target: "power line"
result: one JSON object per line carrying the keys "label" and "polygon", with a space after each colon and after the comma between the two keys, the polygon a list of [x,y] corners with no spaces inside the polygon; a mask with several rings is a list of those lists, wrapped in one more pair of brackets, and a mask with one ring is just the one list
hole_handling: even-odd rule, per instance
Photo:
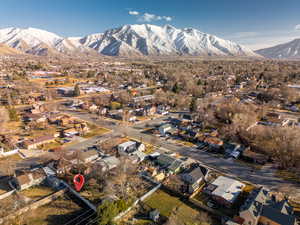
{"label": "power line", "polygon": [[70,221],[68,221],[68,222],[63,225],[66,225],[71,224],[73,222],[77,219],[81,217],[88,212],[92,211],[92,209],[90,209],[84,212],[78,216],[74,218]]}
{"label": "power line", "polygon": [[75,224],[76,225],[78,225],[82,222],[93,216],[95,216],[93,215],[97,213],[95,212],[90,215],[84,218]]}

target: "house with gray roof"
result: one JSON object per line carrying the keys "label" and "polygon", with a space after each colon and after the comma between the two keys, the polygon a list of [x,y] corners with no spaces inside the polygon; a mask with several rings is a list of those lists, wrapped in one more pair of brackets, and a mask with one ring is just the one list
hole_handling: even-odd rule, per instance
{"label": "house with gray roof", "polygon": [[252,191],[247,199],[240,209],[239,215],[243,220],[243,224],[248,225],[296,225],[297,223],[296,218],[293,214],[293,207],[289,205],[286,200],[277,201],[274,197],[269,194],[268,190],[263,188],[259,188]]}
{"label": "house with gray roof", "polygon": [[199,187],[202,182],[205,181],[205,175],[201,169],[200,167],[195,167],[197,168],[192,168],[188,171],[187,171],[181,175],[181,179],[186,183],[187,183],[188,187],[188,192],[191,193],[195,192]]}
{"label": "house with gray roof", "polygon": [[165,154],[162,154],[158,156],[155,162],[160,168],[165,170],[170,173],[178,173],[182,167],[183,165],[183,161],[180,160]]}

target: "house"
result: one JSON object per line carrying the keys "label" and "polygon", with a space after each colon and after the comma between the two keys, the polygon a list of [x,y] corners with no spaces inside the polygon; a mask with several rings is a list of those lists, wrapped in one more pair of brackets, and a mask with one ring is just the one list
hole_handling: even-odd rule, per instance
{"label": "house", "polygon": [[168,131],[172,130],[172,125],[170,124],[164,124],[159,127],[159,131],[161,135],[166,135]]}
{"label": "house", "polygon": [[180,133],[180,136],[185,140],[192,141],[196,140],[199,134],[196,132],[192,130],[188,130],[190,129],[186,130]]}
{"label": "house", "polygon": [[60,94],[64,96],[73,96],[74,94],[74,87],[61,87],[63,88],[58,88],[57,91],[58,94]]}
{"label": "house", "polygon": [[105,171],[113,169],[117,167],[120,163],[119,159],[114,156],[108,156],[110,157],[105,157],[97,161],[102,167],[102,170]]}
{"label": "house", "polygon": [[80,152],[80,158],[84,163],[88,163],[96,160],[97,158],[98,160],[99,155],[97,151],[95,150],[88,150],[90,151],[86,151]]}
{"label": "house", "polygon": [[39,114],[45,111],[45,108],[43,104],[37,103],[35,104],[32,105],[32,106],[28,111],[33,114]]}
{"label": "house", "polygon": [[123,143],[119,145],[118,146],[118,152],[121,154],[125,154],[123,153],[129,154],[136,151],[137,149],[137,143],[133,141],[128,141]]}
{"label": "house", "polygon": [[24,113],[23,119],[25,122],[29,122],[33,121],[39,123],[46,122],[47,118],[44,114],[34,114],[26,113],[25,115]]}
{"label": "house", "polygon": [[40,168],[29,171],[17,171],[14,177],[10,182],[10,185],[14,188],[18,190],[24,190],[33,186],[41,184],[45,179],[46,178],[46,174],[43,168]]}
{"label": "house", "polygon": [[151,116],[155,114],[156,112],[156,106],[152,105],[147,105],[142,108],[137,109],[136,111],[136,115],[139,116]]}
{"label": "house", "polygon": [[241,193],[242,193],[243,189],[246,185],[236,180],[227,177],[221,176],[218,177],[218,178],[206,187],[205,186],[204,192],[210,195],[216,201],[221,205],[222,205],[228,208],[231,208]]}
{"label": "house", "polygon": [[172,173],[178,173],[182,167],[183,166],[183,162],[182,161],[165,154],[162,154],[158,156],[155,162],[156,162],[157,166],[158,165],[167,172]]}
{"label": "house", "polygon": [[69,129],[65,129],[63,132],[63,136],[68,137],[72,137],[79,134],[79,132],[74,128],[67,128]]}
{"label": "house", "polygon": [[144,107],[144,109],[146,113],[147,116],[155,115],[155,114],[157,110],[156,106],[152,105],[148,105]]}
{"label": "house", "polygon": [[54,124],[58,124],[58,122],[63,116],[64,118],[64,115],[59,113],[53,113],[49,115],[48,118],[49,123]]}
{"label": "house", "polygon": [[163,115],[165,115],[169,113],[168,111],[168,107],[164,105],[158,105],[157,108],[157,113]]}
{"label": "house", "polygon": [[63,126],[65,126],[71,123],[73,119],[69,116],[65,115],[62,117],[57,121],[58,125]]}
{"label": "house", "polygon": [[204,140],[204,142],[208,144],[211,149],[216,150],[220,150],[223,145],[223,141],[220,139],[216,137],[206,137]]}
{"label": "house", "polygon": [[30,140],[25,140],[23,143],[23,147],[24,147],[29,150],[33,149],[37,149],[37,147],[41,145],[50,143],[55,141],[55,137],[52,135],[44,135],[46,136],[41,136],[37,138]]}
{"label": "house", "polygon": [[135,103],[147,101],[150,101],[156,98],[155,97],[154,95],[144,95],[146,96],[142,96],[134,97],[133,100],[134,104]]}
{"label": "house", "polygon": [[198,167],[192,168],[188,171],[187,171],[181,175],[181,179],[186,183],[188,184],[188,192],[191,193],[195,192],[195,190],[197,190],[202,182],[205,181],[205,175],[201,168],[197,166]]}
{"label": "house", "polygon": [[264,225],[296,225],[297,223],[295,216],[293,214],[293,207],[290,206],[286,200],[277,201],[275,197],[270,195],[268,190],[261,187],[252,191],[245,202],[240,209],[239,216],[242,220],[244,225],[249,225],[247,224],[255,225],[259,224]]}

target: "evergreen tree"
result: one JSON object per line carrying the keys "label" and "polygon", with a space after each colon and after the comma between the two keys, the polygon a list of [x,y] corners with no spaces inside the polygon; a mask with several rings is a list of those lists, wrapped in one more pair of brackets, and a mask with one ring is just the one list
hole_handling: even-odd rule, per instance
{"label": "evergreen tree", "polygon": [[179,93],[180,89],[180,88],[177,82],[176,82],[173,87],[172,90],[174,93]]}

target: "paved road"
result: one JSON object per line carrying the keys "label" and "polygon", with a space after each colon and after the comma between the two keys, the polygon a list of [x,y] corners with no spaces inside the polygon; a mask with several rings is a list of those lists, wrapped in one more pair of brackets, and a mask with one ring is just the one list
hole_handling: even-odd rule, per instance
{"label": "paved road", "polygon": [[268,165],[259,170],[254,169],[250,166],[241,162],[228,160],[210,153],[199,150],[195,148],[187,147],[167,141],[155,136],[146,134],[142,132],[146,124],[153,126],[164,121],[169,116],[162,117],[158,119],[142,122],[137,125],[130,126],[125,128],[106,120],[100,119],[93,119],[93,115],[85,113],[68,112],[71,114],[89,122],[112,129],[114,134],[118,133],[119,134],[126,132],[128,136],[132,137],[138,140],[142,140],[145,142],[151,143],[155,142],[155,146],[160,146],[168,150],[179,153],[180,155],[190,157],[209,167],[225,173],[229,176],[253,183],[259,185],[265,186],[274,191],[281,191],[286,193],[300,196],[300,184],[293,182],[284,180],[276,175],[276,171]]}

